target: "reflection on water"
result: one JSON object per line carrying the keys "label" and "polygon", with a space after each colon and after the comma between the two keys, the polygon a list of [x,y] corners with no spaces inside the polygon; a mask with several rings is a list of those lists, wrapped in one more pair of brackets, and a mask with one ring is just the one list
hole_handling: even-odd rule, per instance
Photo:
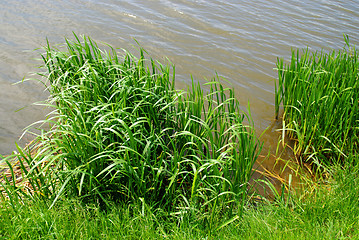
{"label": "reflection on water", "polygon": [[[33,107],[31,103],[47,98],[42,85],[31,83],[13,85],[30,72],[35,71],[38,64],[34,59],[39,57],[39,51],[32,50],[45,44],[46,38],[53,44],[63,43],[63,37],[72,37],[72,32],[89,35],[96,40],[108,43],[117,48],[123,48],[134,51],[135,39],[155,58],[162,61],[166,56],[176,66],[177,80],[180,87],[190,83],[190,74],[198,81],[210,78],[217,73],[227,79],[235,88],[237,95],[244,107],[250,102],[253,118],[259,133],[274,123],[274,86],[273,82],[276,77],[275,66],[277,57],[289,57],[291,48],[303,48],[307,46],[312,50],[318,50],[322,48],[326,50],[343,48],[343,34],[349,34],[352,43],[359,44],[359,1],[330,1],[313,0],[295,1],[269,0],[239,1],[194,1],[180,0],[176,1],[162,0],[141,1],[137,0],[126,1],[110,0],[101,1],[91,0],[25,0],[21,1],[1,0],[0,6],[0,154],[8,154],[15,148],[14,143],[20,136],[24,127],[44,117],[47,111],[40,107]],[[278,133],[270,128],[263,137],[266,150],[275,150]],[[30,139],[24,138],[22,145]]]}

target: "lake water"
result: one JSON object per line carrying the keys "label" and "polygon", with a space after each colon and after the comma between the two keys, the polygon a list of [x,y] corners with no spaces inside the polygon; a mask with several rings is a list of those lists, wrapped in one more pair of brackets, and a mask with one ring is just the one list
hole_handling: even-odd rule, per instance
{"label": "lake water", "polygon": [[[269,127],[268,131],[263,137],[266,149],[274,150],[278,134],[275,130],[274,111],[274,81],[276,77],[275,65],[278,56],[288,59],[292,48],[304,48],[308,46],[310,50],[323,50],[340,49],[344,46],[343,34],[348,34],[353,44],[359,45],[359,0],[325,0],[296,0],[286,1],[278,0],[224,1],[208,0],[204,1],[166,0],[127,1],[111,0],[100,1],[94,0],[0,0],[0,154],[10,154],[15,148],[14,142],[19,140],[24,128],[30,124],[44,118],[47,111],[41,107],[32,105],[33,102],[46,99],[47,95],[42,86],[33,82],[29,82],[13,85],[25,77],[31,77],[30,72],[38,71],[40,51],[35,49],[45,45],[47,37],[52,44],[62,44],[65,37],[72,38],[72,32],[87,35],[98,41],[106,42],[117,48],[124,48],[134,52],[135,38],[156,60],[163,60],[166,56],[176,67],[178,88],[190,83],[191,74],[196,81],[203,82],[217,74],[224,77],[232,84],[243,107],[249,102],[256,129],[260,133]],[[27,135],[19,143],[23,146],[32,138]]]}

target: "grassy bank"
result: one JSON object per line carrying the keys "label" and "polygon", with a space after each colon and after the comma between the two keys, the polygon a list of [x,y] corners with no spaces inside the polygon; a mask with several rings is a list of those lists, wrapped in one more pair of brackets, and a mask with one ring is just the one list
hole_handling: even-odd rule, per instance
{"label": "grassy bank", "polygon": [[[223,87],[218,76],[203,86],[194,83],[186,90],[179,91],[174,88],[175,80],[174,66],[163,64],[146,57],[146,52],[140,48],[138,58],[126,52],[122,58],[109,46],[107,52],[100,49],[92,39],[74,37],[74,41],[66,40],[66,45],[60,50],[47,45],[43,57],[45,72],[41,73],[44,85],[50,93],[49,99],[41,104],[54,109],[42,123],[51,127],[37,135],[35,141],[26,149],[18,148],[18,153],[3,159],[9,166],[8,176],[1,182],[0,238],[11,239],[244,239],[357,239],[359,222],[359,160],[357,155],[358,59],[355,49],[348,45],[343,50],[329,54],[324,53],[294,52],[290,63],[279,60],[277,65],[279,76],[275,93],[277,117],[283,121],[284,132],[296,142],[294,150],[298,159],[309,162],[327,173],[325,178],[308,179],[295,190],[290,184],[282,187],[287,191],[277,192],[269,182],[257,181],[273,188],[273,199],[269,200],[255,193],[249,182],[253,172],[253,167],[262,145],[255,135],[249,109],[242,111],[232,89]],[[20,170],[16,170],[11,161],[16,156]],[[278,114],[282,107],[284,112],[283,117]]]}
{"label": "grassy bank", "polygon": [[[358,202],[359,182],[359,172],[357,168],[349,170],[339,169],[325,186],[307,186],[306,191],[301,194],[293,194],[291,198],[284,201],[280,200],[261,204],[256,206],[247,206],[242,218],[238,218],[227,225],[214,231],[202,222],[201,216],[197,214],[187,215],[180,218],[164,218],[162,213],[141,205],[114,205],[106,211],[100,210],[99,206],[92,204],[83,206],[80,201],[74,200],[59,201],[53,208],[49,209],[51,202],[46,203],[39,201],[30,201],[18,206],[14,209],[8,205],[8,202],[1,202],[0,215],[0,238],[9,239],[157,239],[299,239],[357,239],[359,235],[359,206]],[[214,225],[219,226],[223,225],[223,219],[220,214],[215,216]]]}

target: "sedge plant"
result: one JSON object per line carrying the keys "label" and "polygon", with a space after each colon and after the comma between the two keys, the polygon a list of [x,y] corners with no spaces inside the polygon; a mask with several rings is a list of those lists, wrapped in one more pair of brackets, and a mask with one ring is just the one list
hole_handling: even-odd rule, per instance
{"label": "sedge plant", "polygon": [[104,206],[110,206],[111,202],[138,203],[166,210],[176,217],[186,212],[203,213],[209,224],[213,221],[215,214],[222,213],[231,216],[241,213],[248,195],[248,182],[252,174],[252,167],[261,149],[261,145],[255,135],[250,114],[242,111],[232,89],[223,87],[218,76],[206,84],[203,88],[192,80],[192,85],[185,91],[175,90],[175,68],[145,57],[146,52],[141,48],[139,59],[128,52],[121,58],[111,46],[108,51],[101,50],[95,41],[87,37],[80,38],[75,35],[75,41],[66,40],[66,50],[51,47],[48,43],[42,56],[46,72],[41,74],[44,78],[43,82],[50,94],[49,99],[43,104],[53,110],[42,123],[50,126],[50,130],[38,134],[35,142],[25,150],[18,147],[18,156],[24,177],[28,182],[27,187],[17,187],[10,182],[5,186],[9,194],[11,189],[16,196],[46,199],[51,199],[51,208],[59,199],[75,197],[85,202],[99,203]]}
{"label": "sedge plant", "polygon": [[348,37],[345,37],[346,45],[343,50],[334,51],[330,53],[320,52],[309,53],[308,49],[303,51],[293,51],[290,63],[284,63],[283,59],[278,59],[277,65],[278,73],[278,80],[275,91],[276,116],[278,116],[281,103],[283,107],[283,127],[290,137],[296,141],[294,151],[302,160],[313,162],[320,168],[326,168],[335,163],[342,163],[350,155],[358,153],[359,119],[359,76],[358,72],[359,62],[357,50],[349,44]]}

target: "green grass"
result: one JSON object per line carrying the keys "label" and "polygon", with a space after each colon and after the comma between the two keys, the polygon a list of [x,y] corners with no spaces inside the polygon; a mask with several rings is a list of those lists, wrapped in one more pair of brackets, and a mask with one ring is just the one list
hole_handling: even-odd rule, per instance
{"label": "green grass", "polygon": [[334,162],[345,161],[350,154],[356,154],[358,150],[359,93],[358,89],[359,85],[358,76],[359,61],[357,52],[355,48],[350,46],[347,36],[345,40],[347,44],[343,50],[326,53],[322,51],[311,53],[307,50],[302,51],[293,51],[290,63],[285,64],[283,59],[279,59],[277,64],[278,74],[278,81],[276,85],[275,97],[276,113],[278,117],[281,102],[284,109],[283,119],[283,127],[287,132],[290,138],[296,140],[295,153],[302,158],[302,160],[314,162],[320,167],[328,166]]}
{"label": "green grass", "polygon": [[24,177],[29,181],[32,191],[7,181],[6,191],[14,205],[18,198],[40,199],[52,201],[50,208],[59,200],[66,198],[78,198],[87,203],[99,203],[102,208],[109,208],[112,202],[123,204],[147,204],[152,207],[162,209],[171,215],[181,217],[183,213],[199,214],[203,216],[203,222],[211,227],[216,214],[222,214],[231,219],[241,215],[248,196],[248,182],[252,174],[252,167],[261,149],[261,145],[255,135],[250,116],[242,112],[232,90],[221,85],[218,77],[207,83],[204,90],[193,81],[187,91],[178,91],[174,89],[175,74],[169,65],[164,65],[151,59],[146,59],[144,50],[140,49],[139,59],[128,53],[121,58],[111,46],[108,52],[102,51],[94,41],[86,37],[80,39],[75,34],[75,41],[66,40],[66,50],[60,50],[47,45],[43,60],[47,71],[41,74],[44,78],[44,84],[50,93],[50,97],[44,105],[54,109],[42,123],[50,126],[50,131],[42,131],[30,148],[25,150],[18,148],[19,153],[17,157],[21,165]]}
{"label": "green grass", "polygon": [[[140,48],[139,59],[128,53],[121,57],[109,46],[109,52],[102,51],[90,38],[78,38],[75,34],[75,41],[66,40],[66,51],[47,46],[43,59],[46,70],[43,83],[50,92],[50,99],[42,104],[54,110],[42,123],[51,126],[49,131],[43,131],[27,149],[17,148],[19,153],[2,159],[9,165],[12,180],[20,173],[12,167],[11,158],[16,157],[19,161],[22,176],[28,183],[17,183],[6,178],[1,184],[3,193],[0,199],[0,239],[359,239],[359,159],[357,154],[358,58],[355,48],[350,47],[347,39],[347,49],[329,54],[324,53],[294,52],[289,66],[278,60],[279,81],[276,85],[276,113],[278,118],[281,102],[284,108],[283,125],[290,137],[296,139],[295,152],[305,160],[312,160],[319,166],[325,166],[330,174],[319,182],[309,179],[298,189],[286,185],[287,191],[275,192],[273,201],[260,196],[251,199],[249,182],[253,165],[261,149],[261,145],[255,135],[249,109],[247,114],[242,112],[232,90],[223,86],[217,77],[203,86],[195,83],[184,92],[174,89],[175,69],[145,57],[146,52]],[[263,183],[274,188],[269,182],[258,180]]]}
{"label": "green grass", "polygon": [[[209,226],[203,223],[201,216],[194,214],[181,218],[169,217],[148,205],[135,204],[123,205],[119,204],[113,205],[107,211],[103,211],[97,204],[85,204],[77,199],[58,201],[54,207],[49,209],[51,202],[31,201],[18,205],[14,208],[6,201],[1,201],[0,216],[0,238],[9,239],[159,239],[311,239],[358,239],[359,233],[359,201],[359,167],[343,169],[339,167],[334,176],[329,179],[326,185],[306,186],[302,193],[293,192],[291,198],[286,197],[273,202],[264,202],[256,206],[247,205],[242,218],[236,219],[224,227],[212,232]],[[216,215],[214,225],[220,226],[223,222],[223,215]]]}

